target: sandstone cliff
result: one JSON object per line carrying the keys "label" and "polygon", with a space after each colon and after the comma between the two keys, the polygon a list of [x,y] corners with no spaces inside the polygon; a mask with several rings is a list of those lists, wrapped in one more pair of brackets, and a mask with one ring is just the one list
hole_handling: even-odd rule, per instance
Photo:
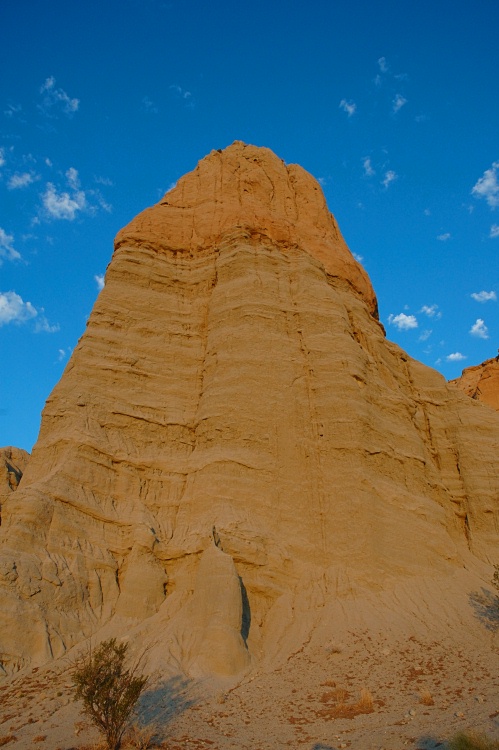
{"label": "sandstone cliff", "polygon": [[1,515],[2,505],[10,494],[12,492],[16,490],[21,479],[29,458],[29,454],[24,450],[13,447],[0,448],[0,526],[1,524]]}
{"label": "sandstone cliff", "polygon": [[[370,616],[386,623],[390,595],[404,617],[417,616],[432,591],[436,614],[456,587],[473,586],[496,556],[499,521],[499,415],[448,385],[440,374],[417,362],[388,340],[376,316],[376,298],[365,272],[349,252],[316,181],[299,167],[285,164],[270,151],[237,142],[224,151],[211,153],[155,206],[143,212],[118,234],[114,254],[85,332],[44,409],[40,434],[19,489],[4,502],[0,532],[0,658],[6,673],[50,660],[92,634],[141,634],[141,641],[153,640],[164,661],[194,674],[235,674],[262,663],[275,664],[315,633],[341,627],[351,602],[370,596]],[[465,567],[472,578],[456,580]],[[404,587],[420,594],[417,604]]]}
{"label": "sandstone cliff", "polygon": [[463,369],[461,377],[449,382],[454,384],[470,397],[490,406],[497,411],[499,411],[499,360],[497,357],[485,361],[481,364]]}

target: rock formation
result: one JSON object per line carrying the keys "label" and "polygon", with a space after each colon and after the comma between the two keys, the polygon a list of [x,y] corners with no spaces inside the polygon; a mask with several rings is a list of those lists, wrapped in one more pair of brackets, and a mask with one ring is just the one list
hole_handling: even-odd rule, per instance
{"label": "rock formation", "polygon": [[24,450],[13,447],[0,448],[0,526],[1,524],[1,513],[2,505],[10,494],[12,492],[16,490],[21,479],[29,458],[29,454]]}
{"label": "rock formation", "polygon": [[0,533],[0,660],[6,673],[58,657],[88,636],[137,634],[155,644],[165,661],[193,674],[235,674],[260,664],[275,664],[322,628],[330,628],[333,605],[338,629],[347,604],[360,596],[375,597],[371,611],[382,619],[387,598],[397,589],[398,608],[404,608],[400,586],[426,581],[437,592],[439,609],[464,567],[478,578],[496,558],[499,517],[499,415],[448,385],[440,374],[416,361],[385,338],[369,278],[350,253],[314,179],[297,165],[287,165],[270,151],[236,142],[224,151],[211,153],[155,206],[144,211],[118,234],[114,254],[85,332],[44,409],[40,434],[19,489],[3,503]]}
{"label": "rock formation", "polygon": [[499,358],[497,357],[485,361],[481,364],[463,369],[461,377],[449,382],[454,384],[470,397],[490,406],[497,411],[499,411]]}
{"label": "rock formation", "polygon": [[0,495],[5,495],[17,489],[30,456],[25,450],[12,447],[0,448]]}

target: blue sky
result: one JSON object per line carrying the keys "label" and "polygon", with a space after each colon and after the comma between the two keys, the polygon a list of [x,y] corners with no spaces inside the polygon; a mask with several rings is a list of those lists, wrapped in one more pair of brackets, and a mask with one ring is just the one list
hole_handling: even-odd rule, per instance
{"label": "blue sky", "polygon": [[292,1],[104,0],[81,3],[53,0],[3,0],[0,10],[2,41],[0,52],[0,444],[31,448],[37,437],[41,410],[83,332],[111,256],[115,233],[143,208],[156,202],[169,187],[212,149],[225,147],[237,139],[271,148],[288,163],[299,163],[321,181],[328,203],[352,251],[361,259],[373,282],[387,334],[414,357],[454,378],[466,367],[496,355],[499,344],[499,5],[496,0],[391,1],[327,0]]}

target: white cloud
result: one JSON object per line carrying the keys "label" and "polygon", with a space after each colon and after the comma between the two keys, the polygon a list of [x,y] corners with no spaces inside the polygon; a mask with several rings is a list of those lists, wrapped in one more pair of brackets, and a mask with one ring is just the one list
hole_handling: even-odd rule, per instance
{"label": "white cloud", "polygon": [[346,99],[342,99],[339,105],[339,108],[343,110],[343,111],[347,113],[348,117],[350,117],[356,112],[357,106],[354,102],[345,100]]}
{"label": "white cloud", "polygon": [[392,103],[392,109],[394,113],[396,113],[407,103],[407,99],[400,94],[397,94],[394,99]]}
{"label": "white cloud", "polygon": [[364,157],[363,162],[364,172],[365,176],[372,176],[375,174],[375,170],[372,166],[370,157]]}
{"label": "white cloud", "polygon": [[364,259],[363,256],[360,255],[356,253],[353,253],[353,255],[356,261],[360,263],[362,263]]}
{"label": "white cloud", "polygon": [[487,201],[488,205],[492,208],[499,206],[499,185],[498,180],[499,160],[493,163],[491,168],[486,170],[481,178],[477,182],[472,189],[471,193],[478,198],[483,198]]}
{"label": "white cloud", "polygon": [[473,336],[484,339],[488,339],[489,337],[488,333],[488,329],[484,322],[484,320],[479,318],[472,326],[469,332]]}
{"label": "white cloud", "polygon": [[431,336],[432,332],[432,330],[430,329],[425,329],[420,335],[418,340],[422,342],[426,341]]}
{"label": "white cloud", "polygon": [[466,356],[459,352],[455,352],[450,354],[446,356],[446,360],[449,362],[457,362],[466,359]]}
{"label": "white cloud", "polygon": [[444,242],[448,241],[451,237],[451,234],[448,232],[444,233],[443,233],[437,236],[437,240]]}
{"label": "white cloud", "polygon": [[394,325],[400,331],[413,329],[418,327],[418,323],[416,317],[413,315],[406,315],[405,313],[401,313],[395,316],[391,313],[388,317],[388,321],[390,325]]}
{"label": "white cloud", "polygon": [[499,225],[495,224],[494,223],[491,227],[489,236],[491,237],[489,238],[495,238],[499,237]]}
{"label": "white cloud", "polygon": [[80,102],[77,98],[72,98],[61,88],[55,88],[55,78],[52,76],[45,80],[44,84],[40,87],[40,93],[44,95],[43,101],[40,107],[41,111],[46,115],[50,114],[54,106],[60,106],[63,112],[69,116],[78,110]]}
{"label": "white cloud", "polygon": [[2,263],[2,258],[9,260],[19,260],[21,257],[20,253],[14,248],[14,236],[8,234],[4,229],[0,227],[0,266]]}
{"label": "white cloud", "polygon": [[84,192],[79,190],[74,191],[72,195],[67,192],[58,192],[52,183],[47,183],[46,191],[42,196],[43,206],[49,217],[55,219],[61,219],[73,221],[79,211],[83,210],[86,206],[86,197]]}
{"label": "white cloud", "polygon": [[37,316],[38,312],[30,302],[24,302],[19,295],[12,291],[0,292],[0,326],[13,322],[17,323],[21,323]]}
{"label": "white cloud", "polygon": [[69,185],[72,189],[77,190],[80,188],[80,182],[78,172],[75,168],[71,167],[65,173]]}
{"label": "white cloud", "polygon": [[105,283],[104,274],[96,274],[95,276],[94,274],[94,279],[97,285],[98,290],[101,291],[104,287]]}
{"label": "white cloud", "polygon": [[393,170],[389,170],[385,173],[385,177],[382,183],[385,188],[388,188],[389,185],[397,179],[397,175]]}
{"label": "white cloud", "polygon": [[5,149],[2,147],[0,147],[0,167],[2,167],[4,166],[6,162],[5,155]]}
{"label": "white cloud", "polygon": [[475,301],[482,303],[489,301],[497,301],[497,296],[495,291],[489,291],[491,292],[484,291],[476,293],[472,293],[471,296]]}
{"label": "white cloud", "polygon": [[439,312],[437,315],[438,308],[438,304],[434,304],[432,305],[423,305],[420,311],[421,312],[425,314],[429,317],[434,317],[436,314],[438,318],[440,316]]}
{"label": "white cloud", "polygon": [[388,70],[388,65],[385,57],[383,56],[378,59],[378,64],[379,68],[382,73],[386,73]]}
{"label": "white cloud", "polygon": [[8,182],[7,188],[11,190],[18,189],[26,187],[34,182],[37,178],[37,176],[31,172],[27,172],[23,173],[16,173],[11,176]]}
{"label": "white cloud", "polygon": [[37,333],[43,332],[44,333],[52,333],[59,332],[60,328],[59,324],[50,324],[44,314],[43,314],[43,308],[40,312],[42,313],[38,315],[35,325],[34,331]]}

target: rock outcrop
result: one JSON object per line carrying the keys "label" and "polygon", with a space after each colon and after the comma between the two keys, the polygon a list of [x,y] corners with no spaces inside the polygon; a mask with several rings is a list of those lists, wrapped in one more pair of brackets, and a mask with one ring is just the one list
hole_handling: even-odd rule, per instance
{"label": "rock outcrop", "polygon": [[416,361],[387,339],[376,314],[376,299],[366,273],[349,252],[316,181],[300,167],[285,164],[270,151],[237,142],[224,151],[211,153],[155,206],[143,212],[118,234],[114,254],[85,332],[44,409],[40,434],[20,487],[3,505],[0,533],[0,658],[6,673],[46,662],[93,634],[137,634],[155,644],[165,661],[192,673],[236,674],[257,664],[275,664],[318,631],[330,628],[333,604],[339,628],[343,602],[362,596],[380,596],[374,610],[381,616],[389,594],[416,579],[430,581],[441,607],[463,565],[480,576],[496,558],[499,520],[499,415],[448,385],[440,374]]}
{"label": "rock outcrop", "polygon": [[11,447],[0,448],[0,526],[1,524],[1,515],[2,505],[10,494],[17,489],[30,456],[25,450]]}
{"label": "rock outcrop", "polygon": [[11,447],[0,448],[0,495],[5,495],[17,489],[29,459],[29,453],[22,449],[10,446]]}
{"label": "rock outcrop", "polygon": [[460,377],[450,382],[454,384],[470,397],[490,406],[497,411],[499,411],[499,356],[485,361],[479,365],[470,367],[464,369]]}

